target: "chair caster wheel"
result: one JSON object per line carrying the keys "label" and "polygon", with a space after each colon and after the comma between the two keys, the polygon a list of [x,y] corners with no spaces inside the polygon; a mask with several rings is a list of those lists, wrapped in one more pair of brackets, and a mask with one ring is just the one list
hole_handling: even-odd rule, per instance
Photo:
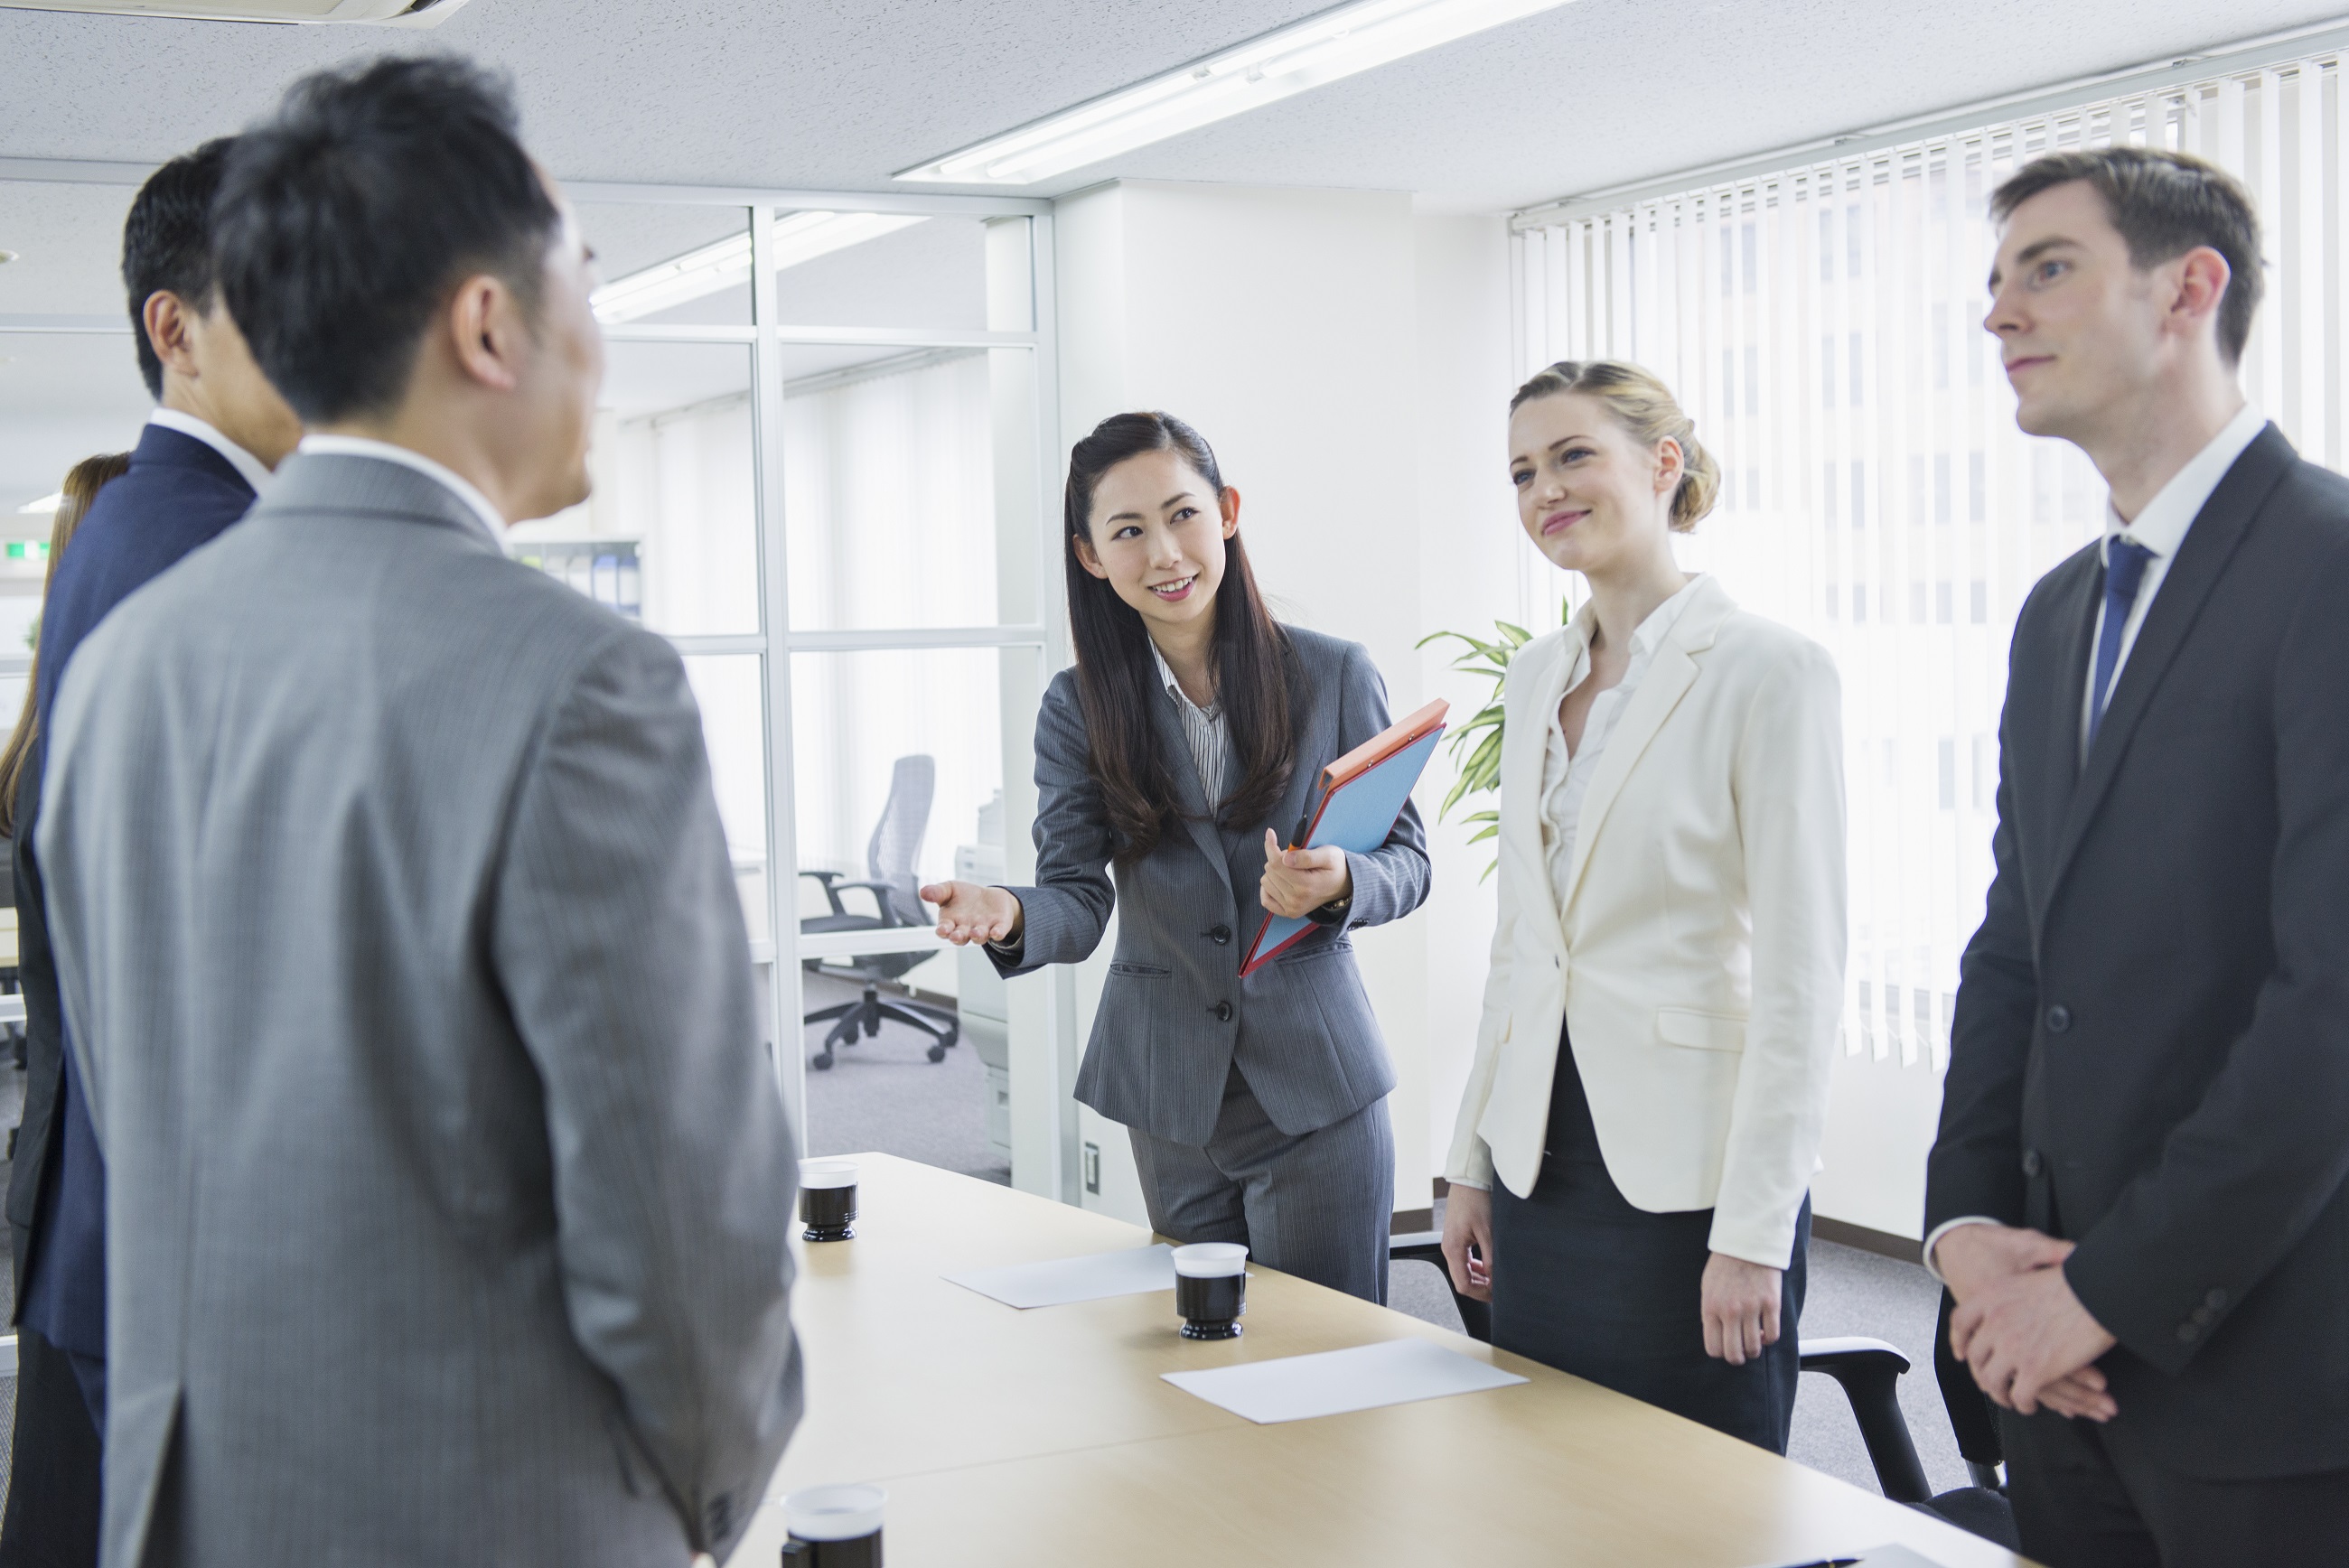
{"label": "chair caster wheel", "polygon": [[834,1066],[834,1057],[833,1052],[828,1049],[816,1055],[812,1061],[812,1065],[819,1070],[829,1070]]}
{"label": "chair caster wheel", "polygon": [[929,1047],[926,1054],[928,1061],[933,1064],[942,1062],[946,1053],[946,1047],[942,1043]]}
{"label": "chair caster wheel", "polygon": [[865,1020],[863,1026],[864,1035],[867,1039],[877,1037],[880,1027],[880,1021],[876,1019]]}

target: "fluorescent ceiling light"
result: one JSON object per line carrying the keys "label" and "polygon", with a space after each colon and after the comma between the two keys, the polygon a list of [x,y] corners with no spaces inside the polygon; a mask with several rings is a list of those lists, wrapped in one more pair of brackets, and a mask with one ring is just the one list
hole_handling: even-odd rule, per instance
{"label": "fluorescent ceiling light", "polygon": [[[739,233],[612,282],[594,293],[590,301],[599,320],[609,325],[632,321],[747,282],[750,274],[750,242],[748,235]],[[923,216],[812,211],[794,213],[774,224],[775,267],[779,271],[926,221]]]}
{"label": "fluorescent ceiling light", "polygon": [[1559,6],[1569,0],[1358,0],[1213,56],[897,174],[898,180],[968,184],[1028,185],[1492,27]]}
{"label": "fluorescent ceiling light", "polygon": [[63,506],[65,498],[61,490],[28,502],[17,510],[20,515],[53,514]]}
{"label": "fluorescent ceiling light", "polygon": [[354,23],[417,27],[434,27],[466,4],[468,0],[7,0],[7,6],[41,10],[274,24]]}

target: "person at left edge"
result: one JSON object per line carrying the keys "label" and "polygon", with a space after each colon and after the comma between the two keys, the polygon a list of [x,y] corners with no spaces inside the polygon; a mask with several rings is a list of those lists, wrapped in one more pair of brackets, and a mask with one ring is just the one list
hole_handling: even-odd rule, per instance
{"label": "person at left edge", "polygon": [[[45,736],[57,685],[83,639],[125,597],[240,520],[301,435],[297,418],[256,366],[219,289],[212,260],[210,211],[233,139],[218,139],[163,165],[138,192],[125,224],[121,267],[140,371],[157,404],[125,474],[98,493],[56,571],[42,617],[35,681],[36,734]],[[6,1202],[25,1363],[67,1366],[88,1409],[51,1408],[45,1394],[64,1380],[27,1377],[32,1408],[20,1410],[11,1471],[69,1449],[59,1424],[85,1420],[103,1433],[106,1399],[105,1171],[61,1022],[34,844],[44,757],[28,758],[16,811],[16,851],[28,1066],[23,1128]],[[96,1561],[99,1477],[91,1472],[83,1485],[13,1486],[0,1540],[0,1563]]]}
{"label": "person at left edge", "polygon": [[[1120,905],[1119,942],[1075,1091],[1080,1101],[1127,1127],[1153,1228],[1181,1242],[1242,1242],[1263,1264],[1382,1303],[1392,1204],[1392,1138],[1384,1099],[1396,1079],[1356,965],[1350,933],[1405,916],[1425,898],[1431,874],[1420,819],[1407,804],[1382,846],[1367,854],[1283,849],[1319,769],[1390,725],[1383,683],[1362,646],[1272,621],[1262,603],[1239,536],[1240,498],[1195,430],[1166,413],[1127,413],[1106,419],[1072,450],[1065,500],[1067,588],[1077,662],[1048,687],[1036,734],[1038,886],[1010,889],[957,882],[922,889],[949,942],[982,941],[1006,976],[1088,957]],[[1265,913],[1309,917],[1323,928],[1243,980],[1237,970]]]}

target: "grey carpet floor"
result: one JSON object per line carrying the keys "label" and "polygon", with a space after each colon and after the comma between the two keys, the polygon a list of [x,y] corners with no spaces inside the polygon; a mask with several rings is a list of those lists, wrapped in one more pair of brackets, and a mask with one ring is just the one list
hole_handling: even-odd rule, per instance
{"label": "grey carpet floor", "polygon": [[[885,1025],[877,1037],[839,1051],[834,1069],[807,1074],[810,1152],[820,1154],[876,1150],[996,1181],[1009,1182],[1009,1166],[985,1142],[984,1071],[968,1047],[958,1047],[936,1067],[925,1060],[923,1037],[901,1026]],[[1809,1256],[1809,1288],[1801,1332],[1811,1338],[1861,1335],[1885,1340],[1909,1356],[1913,1370],[1900,1380],[1900,1402],[1927,1474],[1936,1491],[1967,1485],[1966,1474],[1931,1372],[1930,1348],[1938,1314],[1939,1288],[1920,1267],[1834,1243],[1814,1241]],[[1793,1426],[1789,1457],[1870,1491],[1879,1490],[1840,1387],[1816,1373],[1803,1377]],[[1457,1331],[1460,1319],[1440,1271],[1429,1264],[1404,1262],[1393,1268],[1389,1302],[1395,1309]],[[855,995],[854,986],[812,975],[806,983],[810,1010]],[[823,1037],[822,1026],[806,1031],[811,1056]]]}
{"label": "grey carpet floor", "polygon": [[[927,1036],[906,1026],[885,1022],[877,1037],[836,1049],[833,1068],[806,1073],[809,1154],[817,1156],[872,1150],[889,1153],[1005,1185],[1011,1178],[1008,1159],[988,1148],[986,1130],[987,1088],[984,1068],[968,1043],[951,1047],[939,1064],[926,1061]],[[804,978],[805,1006],[811,1012],[860,996],[859,985],[812,974]],[[814,1024],[804,1030],[805,1053],[812,1059],[831,1026]]]}

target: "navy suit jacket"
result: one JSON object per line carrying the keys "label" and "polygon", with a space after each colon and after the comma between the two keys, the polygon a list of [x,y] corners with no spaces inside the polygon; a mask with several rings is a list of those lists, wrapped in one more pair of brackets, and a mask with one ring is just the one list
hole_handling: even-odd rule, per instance
{"label": "navy suit jacket", "polygon": [[[104,1171],[60,1019],[33,852],[33,812],[19,810],[16,852],[19,868],[20,912],[26,963],[21,976],[27,999],[27,1095],[5,1212],[12,1225],[18,1320],[85,1364],[102,1364],[105,1353]],[[125,474],[103,488],[57,563],[42,614],[36,696],[41,735],[47,735],[52,701],[75,649],[105,615],[137,589],[238,521],[254,503],[256,494],[233,465],[205,443],[173,429],[149,425]],[[38,807],[36,788],[20,791],[19,804]],[[85,1387],[96,1393],[85,1366]]]}
{"label": "navy suit jacket", "polygon": [[2081,757],[2081,708],[2103,583],[2098,548],[2087,547],[2040,581],[2017,622],[2003,717],[1994,876],[1983,923],[1963,957],[1938,1142],[1930,1157],[1926,1225],[1981,1215],[2077,1242],[2064,1269],[2081,1303],[2119,1342],[2102,1362],[2127,1428],[2176,1470],[2209,1480],[2253,1480],[2349,1468],[2349,480],[2301,459],[2271,424],[2227,472],[2195,521],[2143,624],[2093,746]]}

